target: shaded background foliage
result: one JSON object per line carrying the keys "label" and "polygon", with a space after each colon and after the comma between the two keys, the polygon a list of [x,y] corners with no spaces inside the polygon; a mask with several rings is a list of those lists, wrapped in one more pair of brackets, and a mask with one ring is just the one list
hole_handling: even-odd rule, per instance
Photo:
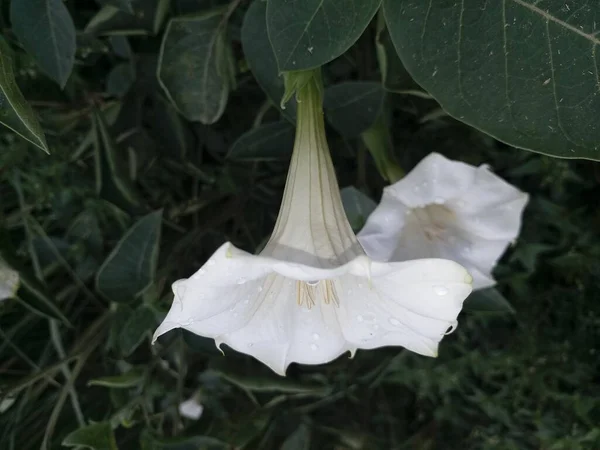
{"label": "shaded background foliage", "polygon": [[[497,23],[497,8],[463,10],[452,2],[428,2],[384,1],[382,14],[375,0],[361,3],[349,29],[321,47],[322,17],[289,34],[304,46],[293,50],[281,39],[272,51],[268,34],[284,27],[291,2],[282,1],[136,0],[73,1],[1,1],[1,121],[26,139],[3,127],[0,131],[1,257],[20,273],[21,284],[15,298],[0,302],[0,447],[9,449],[62,448],[173,450],[216,448],[349,449],[405,448],[560,449],[600,449],[600,401],[598,344],[600,340],[599,166],[593,162],[557,159],[513,148],[447,115],[431,94],[452,114],[509,143],[539,152],[596,159],[596,126],[588,121],[568,121],[569,127],[548,125],[539,121],[557,69],[545,63],[561,45],[596,45],[587,19],[600,11],[592,2],[542,2],[538,7],[521,0],[509,1],[507,34],[539,30],[536,20],[548,19],[546,32],[564,32],[557,41],[532,39],[513,57],[519,65],[543,46],[536,98],[508,99],[513,119],[525,127],[525,133],[494,133],[493,114],[475,107],[486,98],[483,87],[506,86],[500,66],[475,67],[478,41],[489,56],[500,36],[483,34],[479,41],[465,30],[464,70],[469,70],[468,108],[437,97],[440,86],[452,86],[454,59],[437,72],[430,59],[456,43],[457,31],[450,26],[448,38],[434,22],[462,17],[464,25]],[[178,330],[151,346],[150,336],[171,303],[170,283],[195,271],[225,239],[251,252],[259,249],[272,229],[280,201],[293,141],[295,105],[278,106],[284,86],[277,72],[295,67],[299,69],[323,64],[328,138],[350,221],[358,231],[385,187],[385,168],[366,151],[364,133],[387,124],[395,156],[407,171],[432,150],[472,164],[490,164],[494,171],[531,195],[522,234],[497,267],[498,289],[474,294],[466,301],[458,330],[443,341],[439,359],[428,359],[393,347],[358,353],[353,360],[343,357],[325,366],[291,366],[285,379],[277,376],[252,359],[226,348],[224,358],[210,340]],[[597,118],[596,94],[589,95],[588,78],[573,81],[568,101],[579,98],[577,113]],[[181,418],[177,405],[194,394],[206,408],[199,422]],[[555,141],[554,129],[577,138],[576,153]],[[310,14],[315,2],[307,0],[299,14]],[[434,48],[426,31],[429,26],[438,32]],[[579,19],[583,28],[566,42]],[[281,13],[269,23],[269,11]]]}

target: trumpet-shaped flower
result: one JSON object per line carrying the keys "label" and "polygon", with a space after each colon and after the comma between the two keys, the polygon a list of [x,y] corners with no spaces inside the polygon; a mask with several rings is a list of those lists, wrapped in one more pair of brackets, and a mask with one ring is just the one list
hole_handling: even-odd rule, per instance
{"label": "trumpet-shaped flower", "polygon": [[271,238],[259,255],[248,254],[227,242],[190,278],[173,283],[174,302],[164,321],[155,332],[154,339],[172,329],[180,327],[202,336],[213,338],[219,348],[224,343],[238,351],[252,355],[282,376],[290,363],[319,364],[331,361],[343,353],[389,345],[399,345],[423,355],[436,356],[438,344],[448,329],[454,327],[463,302],[471,290],[471,277],[463,267],[452,261],[433,259],[395,263],[375,262],[366,256],[346,218],[326,140],[321,103],[321,91],[316,79],[312,77],[297,93],[298,106],[296,139],[281,207]]}
{"label": "trumpet-shaped flower", "polygon": [[472,274],[474,290],[495,285],[491,272],[507,246],[519,235],[522,212],[528,200],[528,196],[489,171],[486,166],[475,167],[464,163],[450,160],[437,153],[432,153],[425,158],[404,178],[385,189],[380,203],[370,216],[358,237],[367,254],[373,258],[384,261],[403,261],[420,258],[448,258],[461,264]]}

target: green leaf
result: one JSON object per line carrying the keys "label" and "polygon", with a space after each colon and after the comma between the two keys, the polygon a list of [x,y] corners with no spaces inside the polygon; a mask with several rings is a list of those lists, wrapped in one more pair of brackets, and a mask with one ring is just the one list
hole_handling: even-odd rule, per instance
{"label": "green leaf", "polygon": [[281,450],[309,450],[311,441],[311,433],[309,428],[306,424],[301,424],[284,442],[281,447]]}
{"label": "green leaf", "polygon": [[100,112],[94,112],[93,117],[95,144],[96,174],[96,185],[97,191],[101,197],[128,211],[135,211],[139,204],[139,198],[137,192],[134,188],[128,174],[128,170],[125,166],[124,155],[119,153],[113,139],[108,130],[105,122]]}
{"label": "green leaf", "polygon": [[377,206],[376,202],[360,191],[352,186],[341,189],[341,195],[342,201],[346,215],[354,231],[357,232],[363,227],[366,221],[369,216]]}
{"label": "green leaf", "polygon": [[10,14],[13,31],[27,52],[33,56],[41,69],[62,87],[64,87],[72,71],[76,47],[76,33],[72,18],[62,0],[12,0]]}
{"label": "green leaf", "polygon": [[356,137],[373,125],[380,114],[385,96],[385,92],[380,83],[372,82],[347,82],[332,86],[326,89],[324,99],[324,107],[327,120],[343,137]]}
{"label": "green leaf", "polygon": [[121,352],[124,356],[128,356],[133,353],[146,337],[150,337],[158,324],[154,313],[147,307],[143,305],[135,310],[129,317],[120,333],[119,340],[119,345]]}
{"label": "green leaf", "polygon": [[477,128],[510,145],[554,156],[600,160],[600,128],[597,121],[600,111],[600,89],[597,49],[599,43],[600,21],[591,20],[600,15],[600,2],[584,2],[580,7],[566,8],[564,1],[504,0],[475,5],[463,2],[408,0],[384,0],[385,17],[394,44],[405,66],[416,81],[435,97],[450,115]]}
{"label": "green leaf", "polygon": [[199,17],[184,17],[172,19],[168,24],[161,46],[158,69],[158,79],[166,94],[180,112],[189,120],[210,124],[216,122],[223,114],[232,85],[234,72],[231,49],[227,40],[224,18],[221,14],[212,14]]}
{"label": "green leaf", "polygon": [[91,425],[85,426],[76,430],[71,433],[63,440],[62,445],[72,447],[82,446],[94,450],[118,450],[116,442],[112,428],[108,422],[101,422]]}
{"label": "green leaf", "polygon": [[48,153],[49,151],[45,138],[44,133],[38,121],[34,112],[24,98],[16,83],[14,76],[11,49],[1,36],[0,38],[0,122],[22,137]]}
{"label": "green leaf", "polygon": [[104,2],[105,4],[114,6],[118,8],[123,11],[133,14],[134,13],[133,4],[132,6],[133,0],[105,0]]}
{"label": "green leaf", "polygon": [[124,4],[124,0],[114,0],[106,5],[90,20],[85,29],[86,33],[109,35],[143,35],[152,33],[156,34],[165,17],[168,0],[131,0],[127,2],[131,5],[132,11],[127,11],[120,6],[112,6],[116,3]]}
{"label": "green leaf", "polygon": [[289,121],[295,122],[297,105],[294,97],[286,103],[285,109],[281,110],[280,104],[285,90],[283,77],[280,77],[276,61],[267,31],[266,18],[267,3],[260,0],[255,0],[248,9],[245,15],[241,31],[241,39],[245,58],[257,82],[272,102]]}
{"label": "green leaf", "polygon": [[227,158],[231,160],[240,161],[263,161],[286,160],[290,158],[294,143],[295,135],[295,127],[288,122],[283,121],[262,125],[247,132],[235,141],[228,153]]}
{"label": "green leaf", "polygon": [[340,56],[360,37],[380,6],[381,0],[269,0],[267,4],[267,27],[270,40],[280,71],[292,71],[316,68]]}
{"label": "green leaf", "polygon": [[98,292],[111,301],[129,301],[138,296],[151,285],[154,279],[158,258],[161,230],[162,210],[149,214],[138,221],[126,233],[113,250],[100,268],[96,278],[96,285]]}
{"label": "green leaf", "polygon": [[140,385],[144,377],[144,372],[139,369],[134,369],[124,374],[113,376],[108,376],[94,379],[89,381],[87,386],[100,386],[118,389],[126,389]]}
{"label": "green leaf", "polygon": [[153,436],[148,430],[144,430],[141,434],[140,438],[140,442],[142,450],[212,450],[230,449],[231,447],[222,441],[212,437],[206,436],[183,437],[171,438],[161,438]]}
{"label": "green leaf", "polygon": [[118,97],[122,97],[129,91],[135,80],[135,72],[131,63],[125,62],[117,65],[112,69],[108,75],[106,89],[107,93]]}
{"label": "green leaf", "polygon": [[494,288],[488,288],[480,290],[474,291],[467,299],[464,304],[464,309],[467,311],[494,312],[511,313],[515,313],[515,310],[504,296]]}

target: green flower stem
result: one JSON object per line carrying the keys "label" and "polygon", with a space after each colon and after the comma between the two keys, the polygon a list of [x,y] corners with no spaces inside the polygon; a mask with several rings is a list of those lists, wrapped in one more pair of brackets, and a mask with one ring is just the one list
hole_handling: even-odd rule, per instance
{"label": "green flower stem", "polygon": [[405,174],[404,170],[397,163],[393,153],[393,148],[391,136],[388,128],[385,123],[383,115],[380,115],[372,127],[361,134],[361,139],[372,156],[375,162],[377,168],[382,177],[391,184],[401,179]]}

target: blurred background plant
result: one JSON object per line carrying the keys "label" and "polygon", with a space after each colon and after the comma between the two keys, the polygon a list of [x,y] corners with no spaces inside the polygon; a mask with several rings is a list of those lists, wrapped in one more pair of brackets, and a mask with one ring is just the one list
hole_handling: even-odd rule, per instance
{"label": "blurred background plant", "polygon": [[[566,160],[515,149],[451,117],[412,78],[397,57],[381,13],[370,21],[380,2],[364,2],[365,27],[323,67],[328,137],[349,219],[358,232],[389,178],[384,161],[370,158],[368,146],[384,145],[406,172],[432,150],[472,164],[488,164],[501,176],[531,195],[521,236],[496,269],[498,287],[473,294],[466,302],[458,330],[444,340],[438,359],[428,359],[393,347],[358,353],[354,359],[343,357],[326,366],[292,366],[283,379],[253,360],[226,348],[224,357],[211,341],[177,329],[151,347],[149,338],[173,300],[169,284],[194,272],[225,239],[253,253],[262,246],[272,227],[278,210],[294,135],[294,103],[279,109],[283,82],[277,75],[281,62],[269,44],[267,2],[192,0],[15,0],[1,2],[1,122],[8,126],[0,128],[0,283],[7,283],[10,268],[19,272],[18,291],[0,302],[0,448],[14,450],[65,448],[171,450],[234,448],[265,449],[591,449],[600,448],[600,358],[600,215],[596,204],[600,194],[600,166],[590,161]],[[594,149],[579,142],[576,156],[589,156]],[[320,49],[311,49],[306,56],[309,65]],[[384,1],[388,21],[394,7]]]}

